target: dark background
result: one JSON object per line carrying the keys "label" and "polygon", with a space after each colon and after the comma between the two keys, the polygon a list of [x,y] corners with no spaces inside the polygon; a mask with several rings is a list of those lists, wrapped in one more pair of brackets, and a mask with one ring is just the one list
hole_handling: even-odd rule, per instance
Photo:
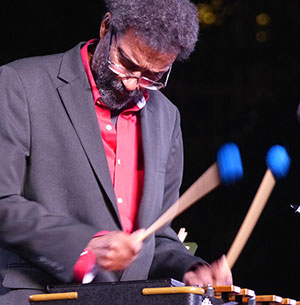
{"label": "dark background", "polygon": [[[300,300],[300,252],[299,231],[300,215],[293,212],[289,204],[300,202],[300,166],[298,158],[300,151],[298,140],[300,133],[300,125],[297,121],[296,111],[300,100],[300,49],[298,41],[300,36],[300,1],[296,0],[211,0],[194,0],[199,9],[201,31],[197,48],[188,61],[174,65],[169,84],[164,92],[178,107],[182,116],[182,127],[185,146],[185,169],[182,193],[216,160],[216,153],[220,146],[228,141],[234,141],[240,147],[244,168],[244,179],[235,185],[227,187],[221,186],[174,220],[175,231],[184,226],[189,233],[186,241],[198,242],[198,255],[210,262],[227,253],[244,218],[266,170],[265,157],[268,150],[274,144],[285,145],[292,160],[291,169],[286,179],[277,183],[261,216],[246,246],[232,270],[235,285],[252,289],[258,294],[273,294]],[[0,64],[22,57],[55,53],[65,51],[81,41],[97,37],[101,18],[105,11],[102,1],[72,2],[38,1],[17,2],[9,1],[0,13],[1,39],[1,51]],[[256,22],[256,17],[262,13],[267,13],[270,19],[265,25]]]}

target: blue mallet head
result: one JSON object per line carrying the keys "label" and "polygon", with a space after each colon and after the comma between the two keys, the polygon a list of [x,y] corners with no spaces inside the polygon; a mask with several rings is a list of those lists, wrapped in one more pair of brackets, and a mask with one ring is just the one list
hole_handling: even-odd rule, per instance
{"label": "blue mallet head", "polygon": [[285,177],[288,172],[290,165],[290,158],[286,150],[283,146],[278,145],[274,145],[276,146],[271,147],[268,152],[266,158],[266,162],[268,167],[271,171],[275,178],[280,179]]}
{"label": "blue mallet head", "polygon": [[219,150],[217,154],[217,160],[219,172],[219,175],[222,183],[227,184],[231,184],[242,178],[243,174],[243,168],[242,164],[239,150],[236,144],[232,143],[227,143],[222,146]]}

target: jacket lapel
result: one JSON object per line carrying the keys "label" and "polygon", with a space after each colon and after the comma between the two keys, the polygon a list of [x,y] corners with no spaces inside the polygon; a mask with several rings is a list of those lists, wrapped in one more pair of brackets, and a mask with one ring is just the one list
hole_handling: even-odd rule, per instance
{"label": "jacket lapel", "polygon": [[91,89],[81,60],[80,51],[80,44],[63,55],[59,74],[58,78],[63,80],[64,84],[57,89],[78,137],[85,152],[90,164],[104,191],[111,202],[115,211],[120,227],[121,229],[121,223],[119,218],[115,195],[108,167],[105,152],[101,138],[101,134],[96,115]]}
{"label": "jacket lapel", "polygon": [[158,124],[153,124],[156,120],[154,111],[153,110],[153,106],[150,101],[141,111],[141,118],[142,138],[144,158],[144,168],[145,172],[144,181],[143,193],[139,208],[138,216],[137,220],[138,222],[138,226],[145,228],[152,224],[150,223],[153,218],[153,212],[155,209],[155,203],[151,204],[156,189],[155,184],[159,160],[158,150],[159,144],[159,129]]}
{"label": "jacket lapel", "polygon": [[[151,221],[153,220],[156,209],[155,202],[152,202],[156,188],[155,184],[159,158],[158,153],[159,138],[158,134],[159,128],[157,124],[153,124],[156,120],[153,110],[152,103],[149,101],[140,113],[142,137],[142,144],[144,156],[144,182],[143,193],[139,208],[138,214],[135,225],[139,228],[146,228],[151,225]],[[121,280],[128,280],[145,279],[145,269],[140,267],[144,264],[144,258],[147,262],[147,255],[149,254],[142,251],[137,258],[135,262],[125,269],[121,276]],[[147,240],[143,242],[149,242],[149,238]]]}

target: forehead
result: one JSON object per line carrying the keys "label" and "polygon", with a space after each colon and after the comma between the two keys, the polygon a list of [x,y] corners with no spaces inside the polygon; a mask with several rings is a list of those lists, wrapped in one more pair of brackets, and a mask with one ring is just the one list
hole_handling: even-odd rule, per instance
{"label": "forehead", "polygon": [[117,35],[118,46],[127,57],[134,63],[140,67],[148,70],[155,71],[160,71],[167,70],[171,64],[176,60],[177,54],[160,52],[152,48],[132,29],[129,29],[122,34]]}

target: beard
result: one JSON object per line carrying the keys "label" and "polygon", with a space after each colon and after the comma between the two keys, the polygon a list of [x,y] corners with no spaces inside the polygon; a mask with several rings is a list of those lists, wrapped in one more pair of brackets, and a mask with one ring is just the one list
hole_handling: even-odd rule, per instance
{"label": "beard", "polygon": [[109,55],[108,50],[110,35],[105,35],[105,37],[101,39],[95,49],[91,63],[91,67],[94,78],[98,89],[101,96],[101,102],[107,107],[112,110],[116,111],[120,111],[126,108],[131,101],[138,102],[142,97],[144,92],[141,90],[128,91],[123,84],[122,80],[108,68],[107,60]]}

